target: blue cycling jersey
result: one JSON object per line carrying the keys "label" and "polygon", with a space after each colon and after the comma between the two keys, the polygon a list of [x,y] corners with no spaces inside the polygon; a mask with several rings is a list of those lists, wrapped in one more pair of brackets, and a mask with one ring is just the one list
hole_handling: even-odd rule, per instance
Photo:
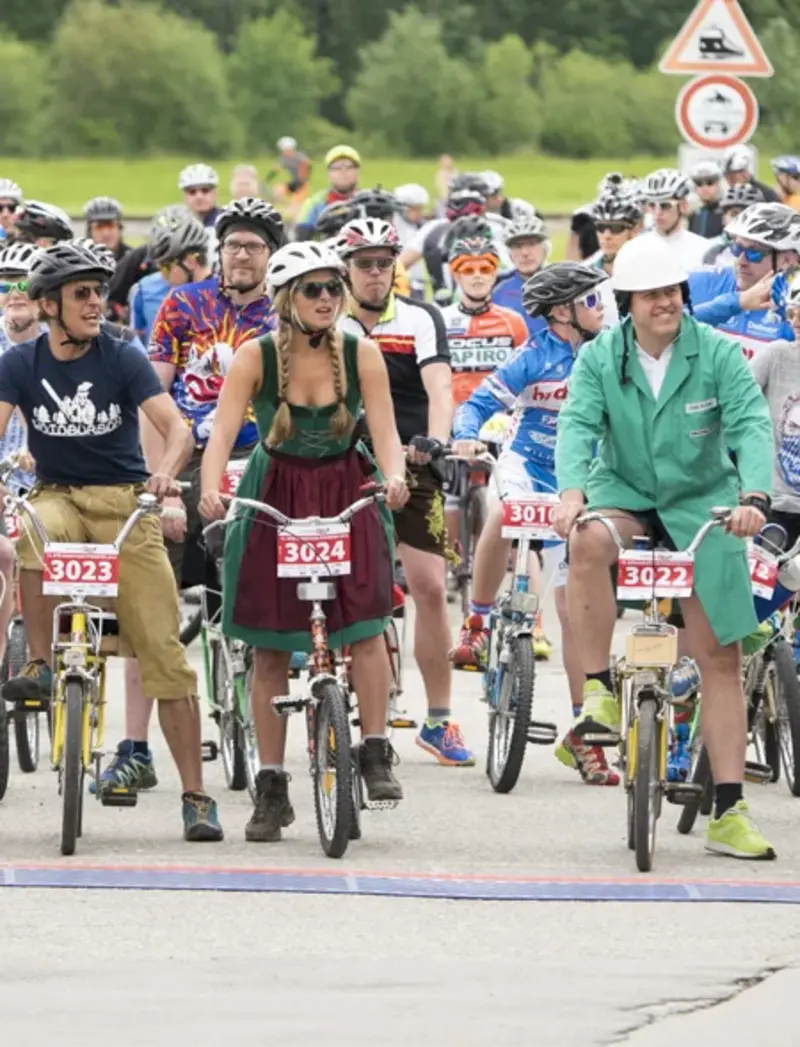
{"label": "blue cycling jersey", "polygon": [[505,441],[504,447],[553,474],[555,466],[556,429],[559,412],[567,397],[567,384],[575,359],[575,353],[571,345],[557,337],[547,326],[544,331],[537,334],[511,359],[486,378],[456,412],[453,429],[455,439],[476,439],[483,424],[499,411],[514,409],[514,420]]}
{"label": "blue cycling jersey", "polygon": [[522,292],[526,279],[516,270],[499,277],[492,294],[492,300],[495,304],[512,310],[518,313],[525,319],[530,335],[534,335],[547,328],[547,321],[542,317],[531,317],[524,309],[522,303]]}
{"label": "blue cycling jersey", "polygon": [[700,269],[689,274],[689,285],[694,313],[697,320],[711,325],[741,344],[747,357],[752,358],[763,346],[780,339],[793,341],[794,337],[790,326],[777,316],[774,310],[743,311],[740,306],[733,267],[724,267],[715,269]]}

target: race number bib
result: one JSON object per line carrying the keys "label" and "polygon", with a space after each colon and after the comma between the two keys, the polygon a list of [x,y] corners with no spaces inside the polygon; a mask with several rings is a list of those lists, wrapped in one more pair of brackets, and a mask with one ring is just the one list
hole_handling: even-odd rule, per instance
{"label": "race number bib", "polygon": [[620,600],[632,600],[636,601],[667,597],[674,598],[688,597],[692,594],[694,562],[693,555],[685,552],[675,552],[664,550],[626,550],[620,554],[618,564],[617,595]]}
{"label": "race number bib", "polygon": [[224,472],[220,486],[220,493],[226,495],[231,496],[235,495],[243,474],[248,463],[248,459],[238,459],[229,461]]}
{"label": "race number bib", "polygon": [[47,543],[44,548],[44,563],[42,592],[46,595],[68,595],[78,594],[102,597],[115,597],[118,593],[119,567],[119,553],[114,545],[75,543]]}
{"label": "race number bib", "polygon": [[4,514],[4,519],[7,537],[12,541],[16,541],[19,537],[21,532],[21,526],[19,514],[12,510],[6,510]]}
{"label": "race number bib", "polygon": [[752,544],[748,551],[748,558],[752,590],[754,596],[769,600],[774,592],[778,577],[778,564],[776,558],[761,546]]}
{"label": "race number bib", "polygon": [[560,539],[552,525],[552,517],[559,500],[558,494],[537,493],[523,498],[510,498],[503,502],[502,538],[523,539]]}
{"label": "race number bib", "polygon": [[348,575],[351,570],[351,545],[350,524],[332,523],[295,524],[289,528],[279,531],[277,537],[277,576],[285,578],[304,578]]}

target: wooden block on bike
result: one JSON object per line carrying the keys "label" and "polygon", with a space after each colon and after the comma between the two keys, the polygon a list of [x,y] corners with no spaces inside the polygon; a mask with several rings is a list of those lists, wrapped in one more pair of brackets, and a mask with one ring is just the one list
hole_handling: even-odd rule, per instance
{"label": "wooden block on bike", "polygon": [[670,668],[676,663],[678,655],[677,631],[673,626],[665,625],[656,630],[634,630],[626,637],[626,662],[629,667],[651,668],[660,667]]}

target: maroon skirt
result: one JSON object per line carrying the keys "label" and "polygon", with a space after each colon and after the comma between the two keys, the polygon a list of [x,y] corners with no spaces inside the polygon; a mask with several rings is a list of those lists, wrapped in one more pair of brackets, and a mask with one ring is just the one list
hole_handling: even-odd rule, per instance
{"label": "maroon skirt", "polygon": [[[374,465],[354,447],[341,454],[324,458],[302,458],[269,451],[270,463],[257,499],[271,505],[290,518],[313,516],[334,517],[362,496],[361,487],[374,476]],[[351,519],[351,574],[335,577],[337,596],[324,604],[329,634],[355,624],[387,617],[392,614],[393,555],[387,533],[391,515],[372,504]],[[277,578],[277,530],[274,522],[262,513],[255,515],[246,538],[233,611],[233,621],[243,628],[288,633],[309,630],[310,604],[297,598],[298,579]]]}

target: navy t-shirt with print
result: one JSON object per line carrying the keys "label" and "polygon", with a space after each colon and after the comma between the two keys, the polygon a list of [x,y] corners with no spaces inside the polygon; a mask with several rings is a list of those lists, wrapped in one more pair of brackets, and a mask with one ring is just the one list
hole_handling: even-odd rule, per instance
{"label": "navy t-shirt with print", "polygon": [[38,479],[45,483],[73,486],[142,483],[149,475],[140,448],[138,407],[145,401],[165,391],[148,359],[137,349],[103,331],[83,356],[70,361],[57,360],[51,353],[47,334],[7,350],[0,358],[0,401],[20,408],[27,422],[29,450],[35,459]]}

